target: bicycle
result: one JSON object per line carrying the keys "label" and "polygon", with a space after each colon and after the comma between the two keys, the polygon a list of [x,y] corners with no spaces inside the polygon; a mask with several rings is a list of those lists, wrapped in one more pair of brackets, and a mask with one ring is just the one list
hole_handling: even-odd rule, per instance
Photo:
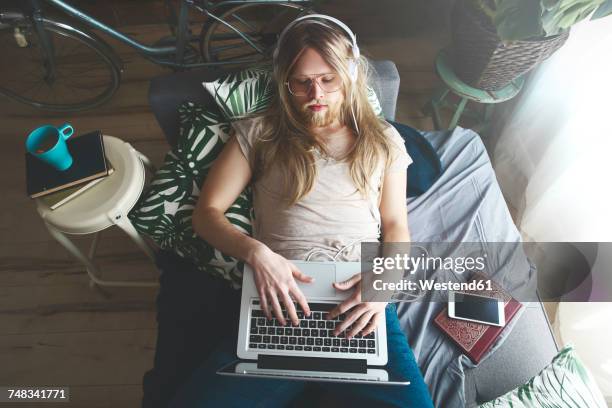
{"label": "bicycle", "polygon": [[[23,103],[42,109],[65,112],[91,109],[108,101],[119,87],[123,65],[119,57],[109,44],[85,26],[94,28],[130,46],[154,63],[174,69],[188,69],[201,67],[222,68],[236,68],[260,63],[270,58],[280,31],[292,20],[305,13],[311,13],[318,0],[223,0],[219,1],[199,0],[179,0],[178,11],[171,0],[165,0],[169,13],[169,24],[172,36],[151,46],[142,44],[61,0],[43,0],[70,16],[71,20],[54,19],[45,15],[41,6],[41,0],[28,0],[27,8],[0,10],[0,48],[5,62],[0,66],[0,94]],[[206,15],[199,35],[193,34],[187,17],[190,10]],[[73,20],[85,25],[73,24]],[[199,47],[192,46],[196,41]]]}

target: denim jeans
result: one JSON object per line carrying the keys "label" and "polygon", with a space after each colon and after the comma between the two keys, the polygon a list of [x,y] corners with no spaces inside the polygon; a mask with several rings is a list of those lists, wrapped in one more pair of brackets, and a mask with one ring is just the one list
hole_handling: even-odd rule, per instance
{"label": "denim jeans", "polygon": [[[165,251],[161,251],[157,255],[156,264],[162,272],[160,278],[160,288],[156,303],[158,328],[155,355],[152,368],[144,374],[142,408],[167,408],[169,402],[181,385],[188,381],[192,374],[208,357],[220,341],[219,332],[226,333],[232,330],[234,325],[229,317],[239,312],[240,292],[231,288],[226,281],[196,269],[191,262]],[[215,327],[218,332],[211,334],[209,327]]]}
{"label": "denim jeans", "polygon": [[[171,408],[206,407],[283,407],[289,405],[305,388],[308,382],[288,380],[221,376],[215,373],[217,369],[235,360],[236,352],[237,326],[227,337],[226,335],[209,357],[194,373],[189,380],[177,393],[170,405]],[[412,384],[404,386],[316,382],[316,387],[333,395],[352,407],[360,406],[367,407],[393,406],[402,407],[434,407],[430,395],[405,336],[399,324],[395,305],[391,304],[386,307],[386,315],[388,343],[388,361],[387,370],[394,371],[410,380]],[[235,318],[238,322],[238,314]]]}

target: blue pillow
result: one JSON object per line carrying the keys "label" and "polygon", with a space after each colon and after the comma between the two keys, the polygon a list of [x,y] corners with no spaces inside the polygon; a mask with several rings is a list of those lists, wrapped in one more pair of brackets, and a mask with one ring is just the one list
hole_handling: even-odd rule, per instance
{"label": "blue pillow", "polygon": [[404,140],[407,151],[413,161],[408,168],[407,175],[407,197],[413,197],[418,196],[428,190],[439,177],[442,171],[442,167],[440,159],[437,153],[433,147],[419,131],[409,126],[395,122],[388,121],[391,125],[395,127]]}

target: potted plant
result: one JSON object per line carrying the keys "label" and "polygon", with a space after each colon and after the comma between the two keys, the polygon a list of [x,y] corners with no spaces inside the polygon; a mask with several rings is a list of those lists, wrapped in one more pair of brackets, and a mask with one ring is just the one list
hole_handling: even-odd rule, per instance
{"label": "potted plant", "polygon": [[450,52],[453,67],[457,75],[467,83],[480,89],[491,90],[501,89],[513,80],[527,72],[554,53],[566,41],[571,26],[591,15],[595,18],[612,14],[612,0],[456,0],[451,17],[451,27],[453,42]]}

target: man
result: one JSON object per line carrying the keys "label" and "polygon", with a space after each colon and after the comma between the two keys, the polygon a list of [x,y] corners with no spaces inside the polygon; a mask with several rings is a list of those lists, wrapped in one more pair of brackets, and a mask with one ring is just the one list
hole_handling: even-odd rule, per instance
{"label": "man", "polygon": [[[409,242],[406,204],[406,170],[411,160],[397,131],[375,115],[366,97],[366,62],[357,53],[353,33],[340,23],[336,24],[328,18],[307,18],[291,25],[281,36],[274,60],[274,75],[277,91],[270,107],[264,114],[234,123],[234,132],[208,174],[193,214],[194,230],[218,250],[242,260],[252,267],[262,306],[268,318],[275,317],[283,324],[299,324],[293,299],[307,315],[311,311],[295,280],[307,283],[311,280],[290,263],[289,259],[359,261],[359,242],[377,242],[381,236],[385,242]],[[372,332],[385,314],[387,320],[389,364],[412,380],[407,387],[340,384],[325,384],[320,387],[341,395],[343,401],[382,405],[431,407],[431,399],[397,319],[394,306],[381,302],[361,301],[360,274],[346,281],[335,285],[337,290],[352,290],[351,296],[328,314],[330,318],[345,312],[345,321],[336,328],[336,335],[343,331],[347,337]],[[171,403],[172,407],[209,406],[284,406],[303,390],[305,382],[222,377],[215,374],[216,369],[235,358],[236,333],[231,331],[219,333],[220,345],[197,370]],[[240,233],[226,220],[224,213],[248,184],[253,186],[254,229],[252,238]],[[238,304],[228,310],[210,310],[226,317],[234,327],[238,322]],[[287,308],[289,322],[281,312],[282,304]]]}

